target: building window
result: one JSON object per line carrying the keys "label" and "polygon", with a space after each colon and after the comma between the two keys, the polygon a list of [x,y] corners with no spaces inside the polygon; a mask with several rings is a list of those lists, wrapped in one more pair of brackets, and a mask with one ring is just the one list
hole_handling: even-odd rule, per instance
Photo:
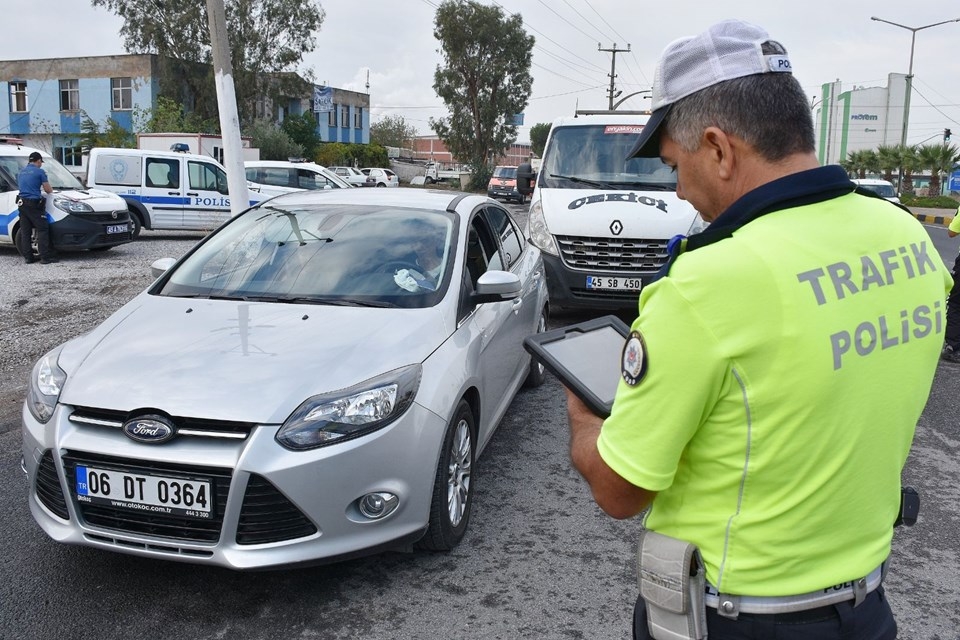
{"label": "building window", "polygon": [[349,127],[349,106],[343,105],[345,106],[341,106],[341,111],[340,126],[344,128]]}
{"label": "building window", "polygon": [[354,117],[354,128],[358,129],[362,129],[362,125],[363,117],[362,119],[363,111],[361,106],[355,110]]}
{"label": "building window", "polygon": [[80,145],[75,146],[63,146],[57,148],[57,158],[60,162],[62,164],[69,167],[82,167],[82,149]]}
{"label": "building window", "polygon": [[60,80],[60,111],[79,111],[79,89],[78,80]]}
{"label": "building window", "polygon": [[328,113],[328,125],[332,127],[336,127],[337,123],[337,107],[334,105]]}
{"label": "building window", "polygon": [[28,111],[27,90],[27,82],[9,82],[10,92],[10,111],[23,113]]}
{"label": "building window", "polygon": [[132,110],[132,81],[130,77],[124,78],[111,78],[112,100],[112,109],[115,111],[128,110]]}

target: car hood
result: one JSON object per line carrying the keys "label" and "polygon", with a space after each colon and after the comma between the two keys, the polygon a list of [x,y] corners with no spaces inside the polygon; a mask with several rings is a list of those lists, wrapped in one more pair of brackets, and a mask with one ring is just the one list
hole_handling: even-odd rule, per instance
{"label": "car hood", "polygon": [[539,192],[546,221],[551,233],[555,235],[580,236],[609,236],[612,232],[616,237],[629,238],[669,238],[677,234],[687,234],[697,215],[696,210],[687,202],[678,198],[674,191],[608,190],[542,188]]}
{"label": "car hood", "polygon": [[281,423],[309,396],[341,389],[402,366],[424,361],[450,334],[439,306],[425,309],[382,309],[166,298],[142,293],[91,332],[66,344],[57,361],[68,377],[59,399],[65,404],[124,411],[150,407],[177,416],[262,423]]}
{"label": "car hood", "polygon": [[98,189],[75,190],[69,189],[55,189],[53,195],[54,199],[58,197],[85,203],[95,210],[109,210],[114,209],[121,210],[125,210],[127,206],[124,200],[115,193]]}

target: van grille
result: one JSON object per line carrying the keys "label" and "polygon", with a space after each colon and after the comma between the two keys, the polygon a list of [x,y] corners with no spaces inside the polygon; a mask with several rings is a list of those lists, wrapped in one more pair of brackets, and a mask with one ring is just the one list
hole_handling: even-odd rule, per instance
{"label": "van grille", "polygon": [[562,260],[567,267],[578,271],[633,274],[656,273],[668,260],[667,239],[634,239],[600,238],[577,236],[556,236]]}

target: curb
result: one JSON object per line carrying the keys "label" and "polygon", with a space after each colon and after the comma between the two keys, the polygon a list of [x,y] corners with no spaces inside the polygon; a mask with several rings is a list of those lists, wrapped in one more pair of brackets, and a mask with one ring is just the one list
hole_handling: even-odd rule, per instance
{"label": "curb", "polygon": [[955,214],[936,215],[921,213],[911,212],[913,216],[922,222],[947,226],[951,224],[955,217]]}

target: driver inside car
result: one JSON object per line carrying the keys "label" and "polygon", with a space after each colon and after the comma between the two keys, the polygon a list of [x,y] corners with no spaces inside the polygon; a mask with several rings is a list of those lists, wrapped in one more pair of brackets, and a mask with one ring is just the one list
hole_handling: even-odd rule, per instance
{"label": "driver inside car", "polygon": [[426,290],[435,291],[440,281],[444,259],[444,246],[443,239],[445,235],[442,230],[422,221],[415,221],[417,227],[421,227],[407,239],[411,257],[409,267],[398,269],[394,276],[394,282],[400,287],[407,291],[414,292]]}

